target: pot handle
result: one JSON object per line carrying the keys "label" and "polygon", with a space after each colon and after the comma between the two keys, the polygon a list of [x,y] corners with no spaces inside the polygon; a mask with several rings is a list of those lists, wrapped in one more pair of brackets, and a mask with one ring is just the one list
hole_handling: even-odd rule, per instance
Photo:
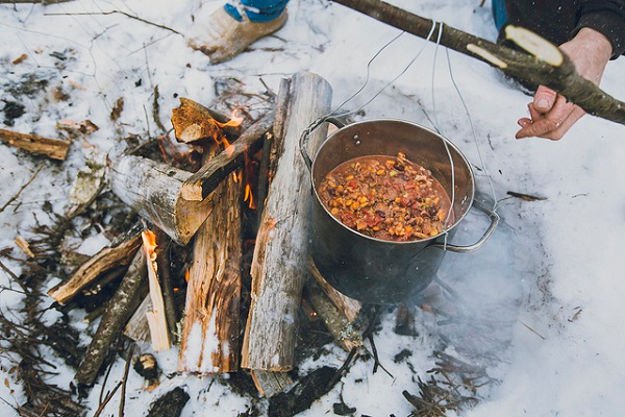
{"label": "pot handle", "polygon": [[474,200],[474,206],[490,216],[491,223],[480,239],[474,244],[463,246],[441,243],[438,242],[431,245],[432,247],[453,252],[462,253],[470,253],[480,248],[491,236],[494,232],[499,222],[500,218],[496,211],[486,206],[479,200]]}
{"label": "pot handle", "polygon": [[342,120],[337,117],[331,116],[327,116],[318,119],[310,125],[303,131],[299,142],[300,152],[310,173],[312,165],[312,160],[308,153],[306,149],[308,145],[309,138],[313,131],[326,122],[333,124],[340,129],[344,127],[349,124]]}

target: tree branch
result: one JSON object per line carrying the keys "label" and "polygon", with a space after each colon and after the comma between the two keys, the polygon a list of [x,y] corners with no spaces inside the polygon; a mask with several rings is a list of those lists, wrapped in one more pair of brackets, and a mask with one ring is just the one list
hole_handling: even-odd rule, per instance
{"label": "tree branch", "polygon": [[[428,34],[434,28],[432,39],[437,39],[439,31],[443,31],[439,44],[484,62],[521,81],[535,86],[544,85],[556,91],[592,115],[621,124],[625,124],[625,104],[604,92],[590,81],[583,78],[576,72],[574,65],[566,55],[561,53],[561,58],[557,55],[558,49],[547,41],[524,29],[508,26],[506,32],[506,37],[526,49],[529,53],[514,50],[488,41],[439,22],[435,22],[379,0],[332,0],[335,2],[365,14],[377,20],[422,38],[427,38]],[[539,44],[537,49],[535,42]]]}

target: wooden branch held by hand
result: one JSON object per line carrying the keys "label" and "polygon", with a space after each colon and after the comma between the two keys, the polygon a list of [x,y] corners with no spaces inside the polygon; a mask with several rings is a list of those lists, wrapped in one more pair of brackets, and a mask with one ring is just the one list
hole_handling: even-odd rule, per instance
{"label": "wooden branch held by hand", "polygon": [[621,124],[625,124],[625,103],[607,94],[590,81],[583,78],[577,73],[573,64],[567,56],[561,53],[558,48],[534,34],[528,35],[528,30],[508,26],[506,32],[507,38],[526,50],[528,54],[499,45],[444,24],[427,19],[380,0],[332,0],[335,2],[365,14],[375,19],[412,34],[425,39],[432,30],[430,41],[436,42],[440,33],[440,44],[444,46],[484,62],[521,81],[535,86],[544,85],[556,91],[583,109],[588,113]]}

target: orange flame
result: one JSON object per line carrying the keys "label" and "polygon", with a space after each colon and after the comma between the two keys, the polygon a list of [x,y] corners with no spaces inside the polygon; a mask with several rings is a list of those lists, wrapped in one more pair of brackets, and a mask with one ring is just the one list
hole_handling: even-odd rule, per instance
{"label": "orange flame", "polygon": [[141,233],[143,243],[143,247],[147,256],[149,260],[154,261],[156,257],[156,249],[157,247],[156,234],[150,230],[146,230]]}
{"label": "orange flame", "polygon": [[237,127],[241,125],[244,119],[242,115],[238,114],[240,113],[240,109],[236,108],[232,111],[230,118],[226,123],[222,123],[216,122],[217,124],[220,128],[231,127]]}
{"label": "orange flame", "polygon": [[250,184],[248,183],[249,184],[245,184],[244,199],[244,201],[248,203],[248,207],[251,209],[255,209],[257,207],[256,206],[252,190]]}
{"label": "orange flame", "polygon": [[190,269],[186,269],[185,271],[184,278],[187,283],[189,282],[190,278]]}

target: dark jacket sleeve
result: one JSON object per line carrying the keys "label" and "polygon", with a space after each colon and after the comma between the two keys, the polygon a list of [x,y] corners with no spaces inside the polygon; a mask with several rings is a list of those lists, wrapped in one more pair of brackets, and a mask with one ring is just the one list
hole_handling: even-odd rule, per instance
{"label": "dark jacket sleeve", "polygon": [[611,42],[613,49],[613,59],[625,53],[625,0],[587,0],[585,1],[580,1],[577,16],[577,24],[574,33],[577,33],[581,28],[586,27],[596,30],[604,35]]}

